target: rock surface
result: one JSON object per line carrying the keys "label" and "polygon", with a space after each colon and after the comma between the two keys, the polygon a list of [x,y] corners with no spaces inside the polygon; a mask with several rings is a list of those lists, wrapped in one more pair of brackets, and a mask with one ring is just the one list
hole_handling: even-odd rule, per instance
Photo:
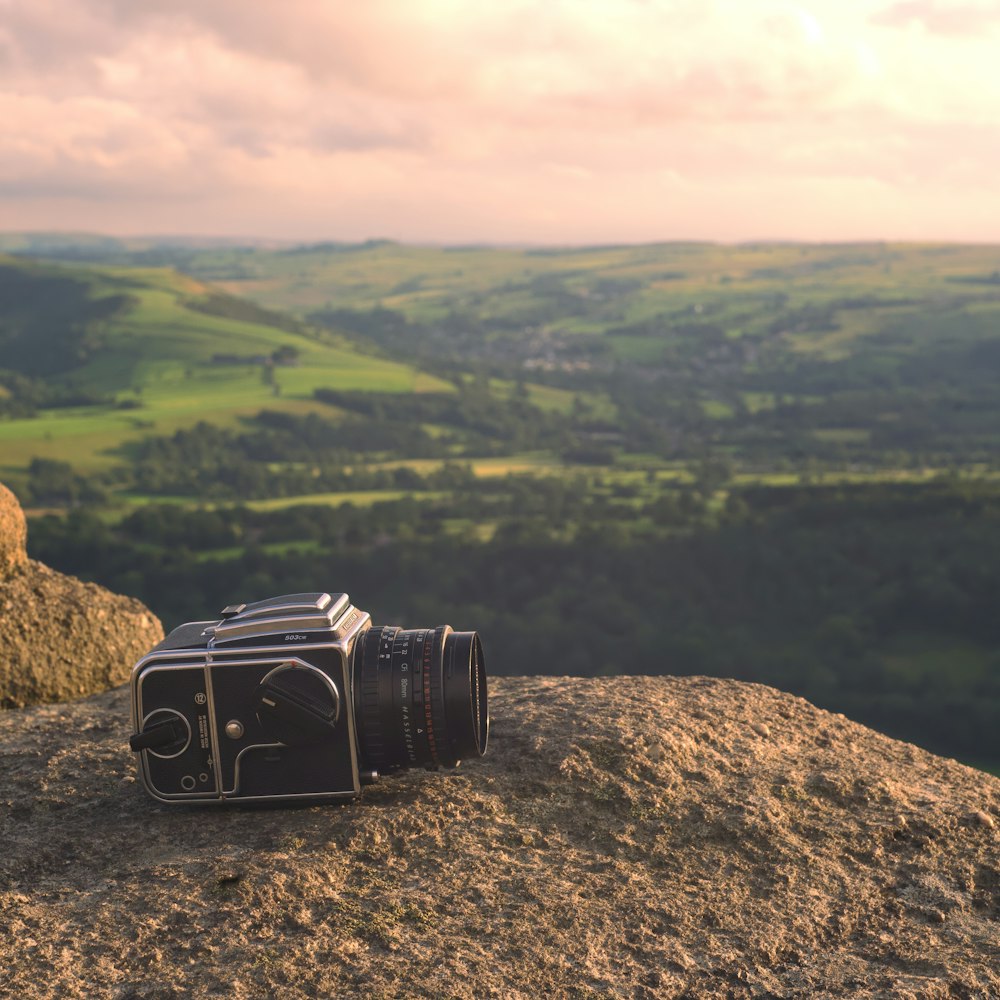
{"label": "rock surface", "polygon": [[806,997],[986,998],[1000,995],[1000,780],[891,739],[770,688],[705,678],[510,678],[491,681],[493,728],[488,755],[451,773],[412,772],[384,780],[351,805],[272,810],[172,808],[155,803],[140,790],[128,748],[128,696],[123,688],[71,704],[0,714],[0,996],[65,998],[450,997]]}
{"label": "rock surface", "polygon": [[164,637],[161,623],[142,603],[60,573],[27,558],[25,518],[13,494],[0,483],[0,709],[62,701],[107,690],[127,680],[134,662]]}
{"label": "rock surface", "polygon": [[0,582],[10,578],[27,564],[26,543],[27,531],[25,517],[16,497],[7,487],[0,483]]}

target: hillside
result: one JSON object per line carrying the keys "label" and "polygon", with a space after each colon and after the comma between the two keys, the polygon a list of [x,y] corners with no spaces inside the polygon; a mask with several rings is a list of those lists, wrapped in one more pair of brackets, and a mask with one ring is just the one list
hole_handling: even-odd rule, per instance
{"label": "hillside", "polygon": [[[119,265],[165,259],[192,278],[140,268],[136,275],[172,275],[173,282],[210,282],[238,298],[244,314],[254,300],[272,321],[307,323],[405,364],[417,362],[431,371],[482,369],[497,377],[545,381],[567,411],[575,394],[588,412],[591,434],[604,435],[598,450],[587,439],[572,448],[605,466],[614,455],[734,462],[756,475],[775,475],[792,464],[824,477],[875,469],[909,473],[958,467],[996,471],[1000,418],[994,386],[1000,371],[1000,247],[983,245],[913,244],[670,244],[569,248],[421,247],[382,241],[285,247],[163,244],[11,235],[5,244],[23,254],[49,252],[116,261],[119,279],[130,272]],[[227,347],[208,347],[217,330],[205,329],[202,312],[197,345],[177,339],[173,369]],[[335,388],[409,388],[386,379],[362,377],[321,384]],[[145,305],[141,317],[155,325],[163,300]],[[288,376],[281,389],[294,394],[304,390],[303,380]],[[119,343],[117,365],[127,365],[129,345]]]}
{"label": "hillside", "polygon": [[716,350],[727,341],[753,343],[755,357],[729,356],[751,371],[768,360],[759,351],[819,363],[844,361],[860,354],[886,374],[933,345],[922,343],[930,327],[945,328],[961,313],[970,329],[952,331],[949,347],[994,333],[1000,309],[1000,250],[997,246],[933,244],[746,244],[676,243],[568,248],[421,247],[376,241],[350,246],[325,244],[279,249],[218,248],[192,251],[182,268],[253,300],[301,314],[322,314],[323,308],[394,311],[412,321],[439,320],[455,314],[480,322],[498,339],[509,341],[531,360],[584,358],[657,365],[682,359],[708,340]]}
{"label": "hillside", "polygon": [[[373,240],[362,244],[326,243],[296,247],[115,246],[104,251],[109,259],[142,263],[159,252],[186,273],[269,308],[280,309],[379,348],[400,361],[487,367],[496,375],[530,377],[580,394],[608,393],[613,405],[604,409],[627,452],[690,457],[708,453],[774,474],[780,463],[808,464],[812,474],[832,474],[848,465],[865,468],[995,468],[1000,416],[993,387],[1000,372],[1000,247],[985,245],[861,243],[857,244],[741,244],[677,243],[573,248],[423,247]],[[101,255],[99,241],[61,250]]]}
{"label": "hillside", "polygon": [[[901,347],[922,348],[919,322],[943,328],[960,313],[986,337],[1000,310],[1000,247],[992,245],[878,243],[834,244],[752,243],[731,245],[691,242],[611,246],[567,247],[413,246],[380,239],[357,244],[323,243],[288,246],[206,244],[0,233],[0,248],[19,254],[144,264],[158,258],[242,297],[298,315],[378,310],[417,322],[455,317],[484,324],[491,340],[502,340],[529,360],[612,357],[646,365],[662,361],[665,350],[698,346],[683,342],[720,328],[728,340],[762,343],[773,338],[776,346],[817,362],[840,362],[860,352],[881,358],[882,372],[898,368]],[[955,347],[977,332],[971,329],[952,339]],[[898,327],[919,321],[909,337]]]}
{"label": "hillside", "polygon": [[487,756],[452,773],[410,773],[380,782],[355,805],[284,810],[170,810],[147,799],[134,781],[124,688],[77,703],[0,714],[0,830],[6,847],[0,860],[0,991],[23,997],[139,998],[368,996],[713,998],[892,997],[925,999],[1000,995],[1000,781],[893,740],[770,688],[703,678],[505,678],[491,681],[492,733]]}
{"label": "hillside", "polygon": [[203,420],[226,426],[265,407],[281,412],[307,413],[319,407],[311,400],[314,389],[375,389],[387,393],[452,388],[408,365],[363,353],[334,335],[235,298],[171,270],[45,263],[0,257],[0,406],[15,418],[0,421],[0,474],[21,473],[31,457],[70,460],[84,471],[106,467],[122,460],[122,448],[146,435],[170,433]]}

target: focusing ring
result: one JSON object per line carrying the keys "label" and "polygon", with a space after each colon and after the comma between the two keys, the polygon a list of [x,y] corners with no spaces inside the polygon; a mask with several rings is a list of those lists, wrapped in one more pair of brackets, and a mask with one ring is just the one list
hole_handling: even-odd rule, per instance
{"label": "focusing ring", "polygon": [[[383,703],[380,690],[382,678],[391,679],[391,662],[393,642],[399,627],[382,626],[370,628],[362,638],[360,665],[356,661],[355,689],[360,695],[360,712],[356,712],[361,731],[358,736],[358,745],[364,748],[367,763],[382,771],[395,770],[398,766],[392,766],[388,760],[387,743],[380,707]],[[386,662],[384,671],[380,657],[386,655]]]}

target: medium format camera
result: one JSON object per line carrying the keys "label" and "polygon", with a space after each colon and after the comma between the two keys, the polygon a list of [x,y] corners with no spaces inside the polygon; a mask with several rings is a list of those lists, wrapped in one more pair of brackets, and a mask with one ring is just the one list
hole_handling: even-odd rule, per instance
{"label": "medium format camera", "polygon": [[454,632],[449,626],[409,630],[372,624],[369,614],[351,605],[347,594],[300,593],[224,608],[220,620],[181,624],[134,666],[131,676],[132,724],[131,749],[138,753],[140,779],[151,796],[167,803],[274,802],[314,801],[353,798],[382,774],[417,766],[433,769],[457,766],[461,758],[484,754],[488,735],[487,685],[482,647],[477,632]]}

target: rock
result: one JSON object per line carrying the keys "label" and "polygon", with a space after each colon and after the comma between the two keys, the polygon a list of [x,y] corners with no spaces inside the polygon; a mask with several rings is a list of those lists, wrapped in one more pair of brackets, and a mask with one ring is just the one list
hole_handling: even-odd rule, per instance
{"label": "rock", "polygon": [[27,565],[26,543],[27,531],[25,517],[16,497],[7,487],[0,483],[0,582],[7,580]]}
{"label": "rock", "polygon": [[107,690],[126,681],[134,662],[164,636],[161,623],[142,603],[57,572],[36,561],[15,558],[16,553],[24,554],[24,516],[10,491],[0,485],[0,565],[16,565],[16,570],[0,580],[0,710],[63,701]]}
{"label": "rock", "polygon": [[975,822],[989,829],[993,829],[995,826],[995,822],[991,816],[982,810],[980,809],[973,812],[972,816]]}
{"label": "rock", "polygon": [[73,699],[111,688],[127,680],[134,662],[164,636],[160,622],[142,603],[57,572],[31,560],[23,572],[0,586],[0,709]]}
{"label": "rock", "polygon": [[[763,686],[703,678],[631,677],[597,678],[490,678],[493,727],[488,755],[452,774],[417,771],[385,778],[354,804],[279,810],[169,808],[151,801],[133,780],[126,688],[76,702],[0,713],[0,993],[21,998],[143,996],[282,996],[618,997],[999,996],[1000,838],[982,836],[965,821],[977,811],[1000,812],[1000,780],[824,713],[804,701]],[[746,719],[783,719],[748,758]]]}

